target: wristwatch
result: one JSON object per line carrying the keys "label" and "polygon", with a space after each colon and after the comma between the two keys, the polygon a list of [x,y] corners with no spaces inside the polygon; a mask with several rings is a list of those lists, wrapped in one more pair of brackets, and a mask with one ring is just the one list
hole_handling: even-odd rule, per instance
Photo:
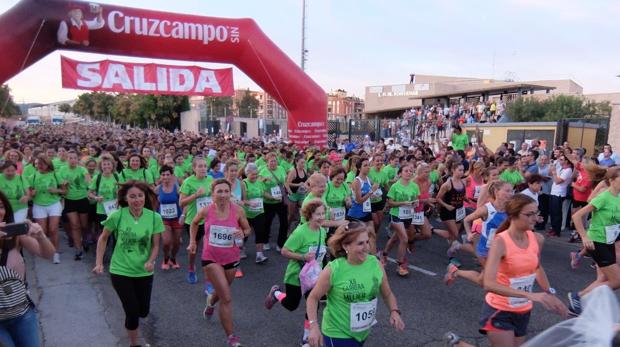
{"label": "wristwatch", "polygon": [[549,287],[546,292],[549,294],[556,295],[556,291],[553,287]]}

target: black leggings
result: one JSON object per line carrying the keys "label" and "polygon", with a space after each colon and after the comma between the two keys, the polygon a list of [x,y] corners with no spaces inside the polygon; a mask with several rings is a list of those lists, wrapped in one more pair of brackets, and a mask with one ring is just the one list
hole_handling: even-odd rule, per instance
{"label": "black leggings", "polygon": [[275,204],[264,204],[265,216],[265,227],[268,241],[271,229],[272,221],[277,213],[279,220],[279,228],[277,241],[277,245],[281,248],[283,247],[285,242],[286,242],[288,230],[288,213],[287,206],[283,203],[279,203]]}
{"label": "black leggings", "polygon": [[265,215],[266,214],[262,213],[252,218],[247,218],[249,223],[253,230],[255,235],[255,242],[258,243],[265,244],[269,242],[269,236],[265,227]]}
{"label": "black leggings", "polygon": [[125,321],[125,328],[128,330],[136,330],[139,325],[139,318],[146,318],[149,313],[153,279],[153,275],[142,277],[130,277],[119,275],[111,274],[111,278],[112,284],[122,304],[126,316]]}

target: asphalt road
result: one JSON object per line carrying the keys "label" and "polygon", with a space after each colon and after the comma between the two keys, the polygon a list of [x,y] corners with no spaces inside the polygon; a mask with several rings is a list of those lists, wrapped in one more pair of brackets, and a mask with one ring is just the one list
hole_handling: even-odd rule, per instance
{"label": "asphalt road", "polygon": [[[410,264],[415,267],[407,278],[399,278],[395,272],[396,266],[392,263],[386,268],[391,286],[397,298],[406,326],[405,332],[397,333],[388,325],[388,309],[380,302],[377,316],[378,324],[373,327],[366,346],[443,346],[442,337],[446,331],[453,331],[464,337],[464,341],[486,347],[488,341],[477,332],[479,314],[484,294],[481,288],[461,279],[448,288],[442,281],[447,261],[445,253],[447,246],[446,241],[435,235],[430,241],[418,242],[416,252],[409,256]],[[246,346],[299,346],[305,309],[303,302],[297,311],[291,313],[278,305],[269,311],[263,308],[263,300],[272,284],[281,284],[287,261],[273,250],[267,252],[270,261],[262,265],[255,265],[253,242],[252,238],[248,243],[250,257],[242,262],[244,277],[233,282],[233,305],[235,332]],[[150,314],[141,324],[142,333],[153,346],[225,346],[225,336],[216,313],[213,319],[207,323],[202,317],[205,300],[203,283],[204,275],[200,273],[198,285],[189,285],[185,279],[186,273],[184,265],[181,270],[156,271]],[[569,251],[577,249],[578,245],[567,243],[567,235],[560,239],[547,239],[542,254],[542,263],[552,284],[565,303],[567,291],[581,288],[595,278],[595,271],[589,266],[590,261],[586,259],[578,270],[571,270],[569,264]],[[107,308],[105,316],[120,335],[124,335],[123,324],[124,318],[120,304],[106,276],[101,276],[95,283]],[[562,319],[535,304],[529,327],[530,337],[558,322]],[[474,258],[468,254],[460,254],[459,258],[466,269],[476,268]],[[186,253],[184,249],[178,258],[182,264],[187,264]],[[380,245],[385,243],[387,236],[383,231],[378,239]]]}

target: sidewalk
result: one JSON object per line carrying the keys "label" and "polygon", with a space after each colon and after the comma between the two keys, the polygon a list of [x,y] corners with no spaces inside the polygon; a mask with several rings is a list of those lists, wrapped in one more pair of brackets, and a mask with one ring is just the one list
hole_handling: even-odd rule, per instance
{"label": "sidewalk", "polygon": [[60,238],[61,264],[54,264],[50,261],[40,258],[35,258],[25,252],[27,267],[27,276],[32,298],[37,306],[42,345],[47,347],[66,346],[85,346],[102,347],[119,346],[124,338],[115,335],[124,334],[123,324],[124,318],[120,304],[106,308],[107,296],[113,293],[106,294],[105,290],[110,291],[109,275],[96,276],[91,272],[94,262],[95,248],[91,248],[82,261],[73,261],[74,250],[68,248],[64,232],[60,231]]}

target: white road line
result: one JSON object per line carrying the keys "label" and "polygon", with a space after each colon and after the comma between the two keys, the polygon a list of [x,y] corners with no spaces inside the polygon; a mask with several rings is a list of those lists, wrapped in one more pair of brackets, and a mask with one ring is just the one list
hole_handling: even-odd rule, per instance
{"label": "white road line", "polygon": [[[409,264],[408,267],[410,269],[427,275],[432,276],[436,276],[437,274],[431,271]],[[387,260],[393,263],[397,263],[397,262],[394,258],[388,257]]]}

